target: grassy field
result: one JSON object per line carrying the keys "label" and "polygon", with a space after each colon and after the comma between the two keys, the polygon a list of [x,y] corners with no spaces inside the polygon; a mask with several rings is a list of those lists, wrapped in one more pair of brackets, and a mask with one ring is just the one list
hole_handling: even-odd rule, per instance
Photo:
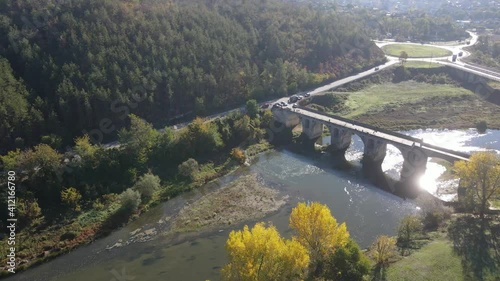
{"label": "grassy field", "polygon": [[446,84],[430,84],[411,81],[397,83],[373,84],[357,92],[331,92],[326,94],[333,95],[337,103],[333,106],[324,107],[319,97],[314,99],[313,103],[317,101],[325,112],[331,113],[358,120],[362,122],[388,129],[397,130],[406,130],[422,128],[441,128],[456,129],[475,128],[478,121],[486,120],[489,129],[500,128],[500,106],[485,101],[471,91],[457,86]]}
{"label": "grassy field", "polygon": [[[350,94],[346,102],[346,107],[343,115],[350,118],[369,113],[375,113],[383,111],[389,106],[395,107],[424,100],[424,99],[437,96],[442,97],[454,97],[466,95],[474,95],[471,91],[450,85],[435,85],[410,81],[406,81],[399,83],[388,83],[373,85],[361,91]],[[420,109],[425,111],[425,108]]]}
{"label": "grassy field", "polygon": [[389,266],[386,278],[387,281],[440,281],[447,280],[460,281],[465,280],[462,274],[461,258],[454,254],[450,241],[443,239],[439,239],[431,242],[418,251]]}
{"label": "grassy field", "polygon": [[404,51],[407,53],[410,58],[436,57],[439,57],[452,55],[452,52],[448,50],[442,48],[429,46],[425,46],[405,44],[391,44],[382,47],[382,49],[387,55],[399,57],[401,52]]}
{"label": "grassy field", "polygon": [[403,65],[408,68],[436,68],[445,67],[442,65],[437,63],[418,61],[408,61]]}

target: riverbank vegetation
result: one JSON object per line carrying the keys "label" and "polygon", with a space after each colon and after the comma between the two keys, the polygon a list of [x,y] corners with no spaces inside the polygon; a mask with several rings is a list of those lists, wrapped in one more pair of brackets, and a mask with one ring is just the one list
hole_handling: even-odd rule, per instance
{"label": "riverbank vegetation", "polygon": [[72,144],[73,139],[87,131],[93,142],[114,140],[119,129],[127,125],[126,117],[130,112],[160,128],[176,117],[202,116],[240,106],[248,99],[267,100],[310,88],[328,81],[340,78],[385,61],[383,54],[370,39],[362,25],[352,16],[312,7],[304,3],[292,3],[274,0],[264,1],[123,1],[119,0],[93,1],[20,0],[0,2],[0,59],[2,70],[1,76],[14,76],[21,86],[19,91],[11,91],[16,87],[8,86],[9,92],[2,91],[0,100],[9,99],[13,102],[0,103],[0,112],[3,123],[0,132],[0,154],[15,148],[31,147],[44,139],[58,149]]}
{"label": "riverbank vegetation", "polygon": [[[367,251],[361,251],[351,238],[345,224],[339,224],[326,206],[319,203],[299,203],[290,214],[289,226],[293,232],[291,239],[283,239],[274,227],[259,222],[252,228],[245,226],[242,231],[235,230],[230,233],[226,246],[229,258],[227,265],[222,270],[223,280],[347,280],[352,281],[370,280],[375,281],[430,280],[497,281],[500,265],[500,255],[497,250],[500,245],[500,221],[498,216],[484,209],[484,193],[496,198],[500,198],[500,160],[494,152],[480,152],[473,155],[469,162],[461,161],[456,163],[454,171],[460,177],[466,179],[463,184],[465,191],[458,195],[472,200],[460,200],[453,208],[444,206],[442,201],[427,194],[421,194],[415,203],[421,208],[418,213],[404,217],[399,224],[396,237],[379,236]],[[464,206],[474,206],[469,213],[463,213]]]}
{"label": "riverbank vegetation", "polygon": [[382,47],[382,50],[388,55],[396,57],[399,57],[402,52],[406,52],[408,54],[408,58],[416,58],[437,57],[442,57],[452,55],[452,52],[446,49],[441,48],[437,47],[420,45],[408,44],[389,44]]}
{"label": "riverbank vegetation", "polygon": [[289,224],[295,235],[290,239],[283,239],[272,225],[267,227],[260,222],[250,229],[246,225],[242,231],[231,231],[226,246],[230,260],[222,270],[223,280],[274,280],[278,281],[307,280],[341,280],[362,281],[369,271],[369,261],[361,252],[358,246],[350,237],[345,224],[339,224],[331,214],[327,206],[314,202],[310,204],[300,203],[291,211]]}
{"label": "riverbank vegetation", "polygon": [[[17,214],[18,221],[17,238],[24,243],[19,245],[16,252],[19,263],[18,271],[30,266],[66,252],[78,246],[103,236],[162,201],[172,198],[183,192],[200,186],[233,170],[247,161],[252,156],[271,147],[264,139],[264,129],[269,126],[268,112],[256,112],[253,118],[237,112],[211,122],[198,118],[184,128],[177,130],[167,128],[160,132],[153,129],[152,125],[134,115],[129,115],[129,126],[119,131],[119,143],[113,147],[92,144],[88,136],[76,138],[74,146],[63,154],[46,144],[41,144],[32,149],[11,151],[1,159],[5,169],[16,172],[17,198]],[[5,194],[1,195],[2,216],[6,218],[7,200]],[[5,242],[1,248],[3,258],[7,250]]]}
{"label": "riverbank vegetation", "polygon": [[403,65],[391,70],[383,71],[369,78],[347,84],[323,95],[313,97],[306,105],[314,109],[333,114],[354,119],[372,125],[393,130],[407,130],[423,128],[436,128],[459,129],[474,128],[481,122],[485,122],[490,129],[500,128],[500,121],[496,117],[500,112],[500,107],[485,100],[479,95],[461,86],[460,82],[441,71],[441,68],[420,69]]}
{"label": "riverbank vegetation", "polygon": [[491,198],[500,198],[500,160],[498,155],[493,152],[479,152],[472,155],[470,161],[460,161],[455,164],[453,172],[462,179],[459,194],[459,201],[455,205],[455,210],[460,212],[452,214],[452,209],[444,206],[436,199],[427,198],[416,202],[421,208],[420,217],[411,216],[405,217],[400,224],[398,234],[398,245],[401,250],[402,257],[388,267],[384,269],[378,280],[449,280],[494,281],[498,279],[500,270],[500,255],[498,251],[499,246],[500,222],[497,211],[489,209]]}

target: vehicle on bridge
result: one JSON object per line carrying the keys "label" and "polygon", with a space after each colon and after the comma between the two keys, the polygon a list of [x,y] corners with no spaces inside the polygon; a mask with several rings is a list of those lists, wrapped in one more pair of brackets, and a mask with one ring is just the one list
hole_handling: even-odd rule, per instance
{"label": "vehicle on bridge", "polygon": [[290,97],[288,101],[288,103],[291,103],[289,104],[297,102],[299,99],[297,95],[294,95]]}
{"label": "vehicle on bridge", "polygon": [[457,54],[453,54],[452,58],[452,62],[456,62],[457,58]]}

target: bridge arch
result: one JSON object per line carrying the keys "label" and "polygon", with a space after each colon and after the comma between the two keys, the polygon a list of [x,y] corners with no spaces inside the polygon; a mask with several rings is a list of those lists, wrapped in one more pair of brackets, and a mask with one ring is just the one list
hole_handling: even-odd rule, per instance
{"label": "bridge arch", "polygon": [[399,180],[403,166],[404,158],[402,153],[399,148],[392,144],[387,144],[387,149],[386,156],[382,164],[382,169],[384,173],[390,177],[395,180]]}

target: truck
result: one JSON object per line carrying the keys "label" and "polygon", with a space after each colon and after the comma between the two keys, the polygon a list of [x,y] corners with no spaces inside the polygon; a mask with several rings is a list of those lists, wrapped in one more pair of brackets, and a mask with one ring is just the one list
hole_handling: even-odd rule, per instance
{"label": "truck", "polygon": [[457,58],[457,55],[455,54],[453,54],[452,58],[452,62],[456,62]]}

